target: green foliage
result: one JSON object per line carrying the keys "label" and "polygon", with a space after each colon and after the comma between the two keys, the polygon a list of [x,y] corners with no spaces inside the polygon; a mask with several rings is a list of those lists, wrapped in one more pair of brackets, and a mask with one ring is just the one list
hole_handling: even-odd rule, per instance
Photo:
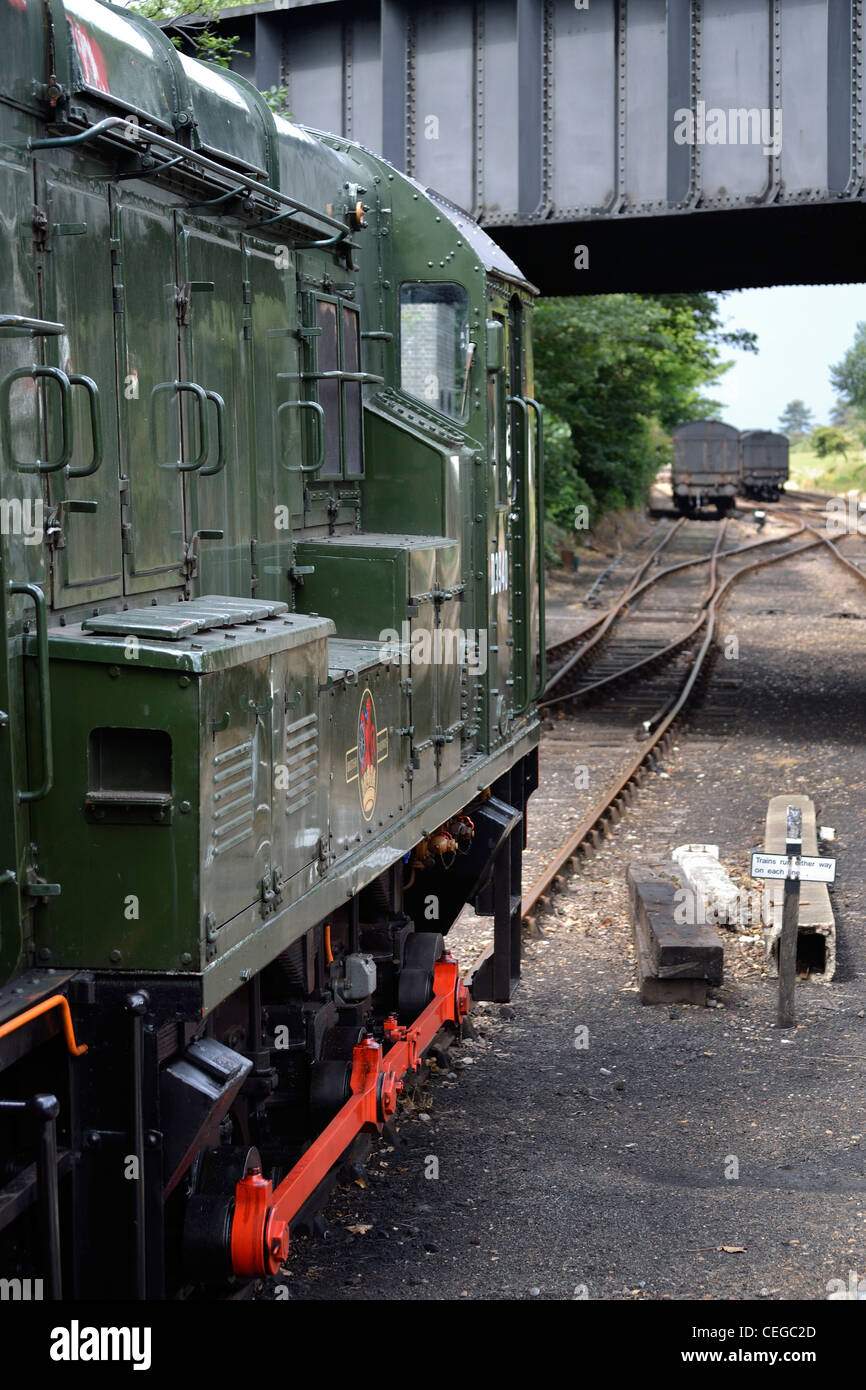
{"label": "green foliage", "polygon": [[226,68],[230,67],[233,56],[248,56],[244,51],[236,49],[240,36],[224,36],[206,29],[192,39],[196,52],[196,57],[203,61],[208,61]]}
{"label": "green foliage", "polygon": [[854,341],[840,362],[830,368],[831,383],[846,403],[854,407],[858,412],[866,413],[866,322],[862,322],[857,325]]}
{"label": "green foliage", "polygon": [[261,93],[272,111],[288,119],[292,119],[292,114],[288,107],[288,87],[284,86],[272,86]]}
{"label": "green foliage", "polygon": [[842,430],[834,426],[819,426],[812,431],[811,442],[819,458],[825,458],[833,453],[840,454],[847,459],[847,452],[850,447],[850,441]]}
{"label": "green foliage", "polygon": [[779,418],[778,422],[780,431],[787,436],[792,443],[800,442],[811,430],[814,423],[812,413],[801,399],[797,398],[788,403]]}
{"label": "green foliage", "polygon": [[591,526],[595,518],[595,498],[589,486],[579,472],[579,458],[569,426],[550,410],[545,409],[545,512],[548,519],[567,530],[572,529],[576,507],[582,504],[588,507]]}
{"label": "green foliage", "polygon": [[745,332],[726,332],[720,320],[718,296],[698,294],[657,296],[620,295],[540,301],[535,318],[537,393],[547,409],[545,485],[547,515],[560,526],[568,526],[576,503],[587,503],[593,521],[605,512],[639,504],[659,467],[670,459],[669,431],[680,422],[714,413],[719,405],[702,394],[702,389],[715,383],[730,364],[721,360],[722,345],[755,351],[755,335]]}
{"label": "green foliage", "polygon": [[234,56],[249,56],[246,51],[238,49],[239,36],[225,36],[212,27],[222,8],[221,0],[132,0],[127,8],[173,31],[171,40],[177,48],[192,47],[195,57],[228,68]]}
{"label": "green foliage", "polygon": [[830,424],[842,430],[855,431],[862,427],[863,421],[858,415],[853,406],[840,398],[835,403],[830,412]]}
{"label": "green foliage", "polygon": [[848,452],[844,457],[834,452],[821,459],[810,440],[792,446],[790,457],[791,481],[796,486],[809,489],[817,488],[839,494],[853,488],[859,491],[866,491],[866,458],[861,447],[854,443],[849,443]]}

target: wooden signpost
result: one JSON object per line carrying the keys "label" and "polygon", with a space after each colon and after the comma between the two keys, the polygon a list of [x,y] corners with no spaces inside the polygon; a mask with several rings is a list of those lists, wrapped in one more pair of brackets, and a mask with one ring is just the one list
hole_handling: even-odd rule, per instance
{"label": "wooden signpost", "polygon": [[836,859],[802,855],[802,808],[788,805],[786,817],[786,853],[782,855],[752,851],[751,872],[753,879],[784,879],[783,918],[778,950],[779,991],[778,996],[777,1023],[778,1028],[789,1028],[795,1023],[794,994],[796,976],[797,940],[801,881],[833,883],[835,879]]}

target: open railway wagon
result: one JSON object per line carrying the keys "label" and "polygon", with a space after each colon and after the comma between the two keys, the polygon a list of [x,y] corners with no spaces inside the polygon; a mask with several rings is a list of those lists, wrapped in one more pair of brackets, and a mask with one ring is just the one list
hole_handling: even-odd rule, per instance
{"label": "open railway wagon", "polygon": [[741,458],[741,493],[750,498],[763,501],[778,501],[789,475],[789,441],[785,435],[765,430],[749,430],[741,432],[740,438]]}
{"label": "open railway wagon", "polygon": [[673,450],[672,485],[674,501],[681,514],[693,517],[703,506],[714,505],[720,517],[733,509],[740,478],[740,436],[736,428],[714,420],[697,420],[677,427],[672,434]]}
{"label": "open railway wagon", "polygon": [[45,1297],[156,1298],[243,1291],[281,1266],[292,1233],[314,1219],[337,1163],[355,1159],[395,1110],[399,1086],[442,1030],[459,1030],[469,997],[443,938],[466,902],[495,916],[495,946],[473,975],[475,995],[506,1000],[519,972],[520,876],[527,799],[537,782],[537,696],[544,683],[539,539],[542,423],[532,392],[531,285],[470,218],[360,147],[283,121],[242,77],[182,57],[155,25],[93,0],[0,1],[0,196],[5,250],[0,265],[0,495],[3,507],[0,627],[0,1269],[6,1279],[42,1279]]}

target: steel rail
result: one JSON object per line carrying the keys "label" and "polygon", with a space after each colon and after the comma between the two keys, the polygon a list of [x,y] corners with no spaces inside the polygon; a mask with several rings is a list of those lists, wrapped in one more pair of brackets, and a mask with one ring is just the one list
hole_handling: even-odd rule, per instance
{"label": "steel rail", "polygon": [[730,518],[726,517],[722,520],[710,560],[710,568],[707,585],[701,596],[700,606],[704,607],[711,599],[716,587],[719,552],[727,531]]}

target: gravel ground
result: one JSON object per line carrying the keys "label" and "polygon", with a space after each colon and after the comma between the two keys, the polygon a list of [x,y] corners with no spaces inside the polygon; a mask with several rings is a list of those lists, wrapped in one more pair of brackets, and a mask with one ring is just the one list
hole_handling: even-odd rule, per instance
{"label": "gravel ground", "polygon": [[[866,1273],[866,1117],[863,1082],[866,1047],[863,895],[866,884],[866,749],[862,736],[862,681],[866,593],[827,556],[813,553],[742,582],[727,601],[720,636],[738,641],[737,659],[720,659],[703,706],[694,709],[673,750],[593,860],[566,887],[543,922],[544,938],[526,942],[522,984],[511,1006],[475,1006],[476,1030],[398,1118],[395,1143],[380,1141],[363,1178],[330,1199],[325,1237],[296,1240],[284,1282],[292,1299],[589,1299],[624,1300],[825,1299],[827,1280]],[[768,797],[788,790],[814,797],[820,824],[836,827],[839,876],[832,894],[839,943],[836,981],[807,980],[797,985],[797,1028],[783,1034],[774,1029],[775,989],[764,970],[760,945],[725,930],[726,972],[710,1008],[643,1006],[638,1001],[625,890],[625,866],[689,840],[716,842],[729,869],[744,883],[749,848],[760,843]]]}

